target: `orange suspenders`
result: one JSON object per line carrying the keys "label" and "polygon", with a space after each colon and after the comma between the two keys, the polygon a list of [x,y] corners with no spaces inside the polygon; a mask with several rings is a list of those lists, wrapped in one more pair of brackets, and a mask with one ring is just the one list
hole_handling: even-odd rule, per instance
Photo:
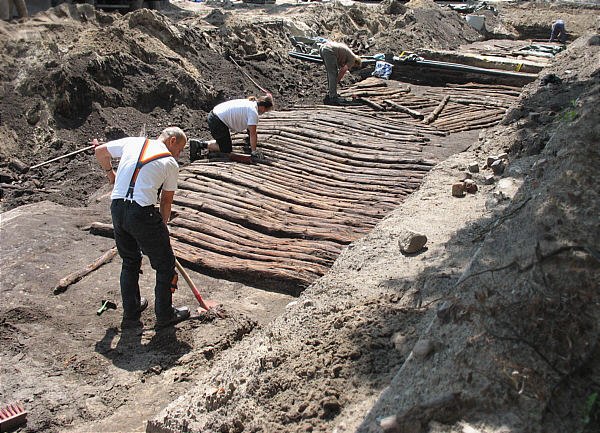
{"label": "orange suspenders", "polygon": [[134,172],[131,178],[126,198],[133,200],[133,193],[136,180],[140,170],[145,165],[155,160],[163,158],[172,156],[170,152],[166,152],[157,154],[147,157],[145,155],[150,139],[146,138],[141,150]]}

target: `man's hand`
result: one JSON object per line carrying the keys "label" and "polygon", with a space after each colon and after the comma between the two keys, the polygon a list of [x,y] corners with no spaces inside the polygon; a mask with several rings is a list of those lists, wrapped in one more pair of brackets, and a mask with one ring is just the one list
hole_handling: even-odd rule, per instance
{"label": "man's hand", "polygon": [[251,158],[253,162],[258,162],[266,160],[261,150],[258,149],[251,152]]}

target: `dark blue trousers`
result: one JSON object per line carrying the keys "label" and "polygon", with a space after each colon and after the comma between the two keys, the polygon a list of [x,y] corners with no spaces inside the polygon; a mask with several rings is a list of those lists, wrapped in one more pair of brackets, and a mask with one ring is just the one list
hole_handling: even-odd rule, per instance
{"label": "dark blue trousers", "polygon": [[175,272],[175,258],[170,243],[168,230],[158,210],[155,206],[142,207],[135,202],[121,199],[113,199],[111,205],[111,211],[114,230],[114,235],[118,252],[123,261],[120,278],[121,293],[124,313],[124,318],[137,318],[139,314],[140,298],[139,279],[142,257],[142,253],[148,256],[152,267],[156,272],[155,299],[155,312],[158,320],[171,318],[172,312],[172,301],[171,282]]}

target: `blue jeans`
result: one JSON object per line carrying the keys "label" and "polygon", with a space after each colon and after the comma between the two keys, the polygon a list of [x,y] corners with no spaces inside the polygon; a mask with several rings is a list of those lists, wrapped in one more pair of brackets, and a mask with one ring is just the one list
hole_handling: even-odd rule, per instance
{"label": "blue jeans", "polygon": [[158,320],[169,319],[172,315],[172,301],[171,282],[175,272],[175,257],[171,248],[168,230],[158,210],[155,206],[142,207],[135,202],[121,199],[113,199],[111,205],[111,211],[116,244],[119,254],[123,261],[120,278],[121,293],[124,313],[124,318],[135,318],[139,317],[140,298],[139,279],[142,257],[142,253],[148,256],[152,267],[156,272],[155,299],[155,313]]}

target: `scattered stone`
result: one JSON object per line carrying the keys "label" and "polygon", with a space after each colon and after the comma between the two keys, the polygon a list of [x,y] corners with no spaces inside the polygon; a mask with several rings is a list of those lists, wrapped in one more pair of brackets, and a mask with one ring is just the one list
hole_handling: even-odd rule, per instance
{"label": "scattered stone", "polygon": [[465,187],[465,191],[472,194],[476,192],[477,192],[478,188],[475,182],[471,179],[466,179],[464,182]]}
{"label": "scattered stone", "polygon": [[383,430],[384,432],[389,433],[395,432],[399,431],[400,427],[397,421],[397,419],[396,415],[392,415],[384,418],[380,421],[380,426]]}
{"label": "scattered stone", "polygon": [[493,184],[495,181],[495,176],[493,175],[486,175],[484,179],[484,184],[489,185]]}
{"label": "scattered stone", "polygon": [[488,156],[486,163],[487,168],[488,167],[491,167],[493,163],[497,161],[498,159],[498,157],[496,156]]}
{"label": "scattered stone", "polygon": [[433,350],[434,346],[431,340],[427,339],[422,339],[417,342],[413,348],[413,352],[414,356],[420,359],[423,359],[429,355]]}
{"label": "scattered stone", "polygon": [[500,175],[504,172],[505,166],[505,164],[503,160],[499,159],[495,161],[494,161],[490,167],[494,173],[496,175]]}
{"label": "scattered stone", "polygon": [[391,339],[392,344],[393,343],[396,350],[401,351],[406,341],[407,337],[401,333],[399,332],[395,332],[397,333],[394,333]]}
{"label": "scattered stone", "polygon": [[333,415],[339,414],[341,410],[341,405],[338,400],[335,396],[331,396],[324,398],[321,402],[321,406],[324,412],[323,418],[329,418]]}
{"label": "scattered stone", "polygon": [[468,179],[472,179],[472,173],[468,172],[463,172],[460,181],[463,182]]}
{"label": "scattered stone", "polygon": [[423,234],[415,232],[410,230],[407,230],[401,234],[401,237],[398,242],[401,252],[409,254],[415,253],[423,249],[427,241],[427,237]]}
{"label": "scattered stone", "polygon": [[479,171],[479,167],[478,163],[472,163],[468,165],[468,169],[470,173],[478,173]]}
{"label": "scattered stone", "polygon": [[463,197],[465,193],[465,186],[464,182],[459,182],[452,185],[452,196],[457,197]]}
{"label": "scattered stone", "polygon": [[508,153],[504,152],[505,153],[502,153],[498,155],[498,159],[504,160],[508,161]]}
{"label": "scattered stone", "polygon": [[314,302],[310,299],[304,299],[306,300],[302,301],[302,305],[304,308],[308,308],[314,306]]}

